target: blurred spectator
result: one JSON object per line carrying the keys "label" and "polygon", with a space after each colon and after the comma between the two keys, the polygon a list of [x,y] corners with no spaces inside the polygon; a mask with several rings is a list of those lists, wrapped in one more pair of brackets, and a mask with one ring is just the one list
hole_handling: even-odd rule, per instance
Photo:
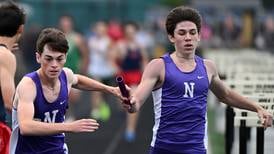
{"label": "blurred spectator", "polygon": [[273,44],[274,38],[274,20],[272,16],[267,16],[262,26],[262,30],[261,33],[263,44],[262,43],[263,49],[267,49],[265,50],[272,52],[270,53],[274,53],[274,42]]}
{"label": "blurred spectator", "polygon": [[227,14],[224,19],[223,23],[221,23],[219,31],[221,39],[222,44],[222,47],[228,48],[232,48],[239,47],[239,43],[240,39],[241,30],[240,26],[237,25],[233,16],[231,15],[233,14]]}
{"label": "blurred spectator", "polygon": [[211,26],[204,20],[203,20],[201,28],[201,38],[200,47],[203,48],[209,48],[213,46],[212,44],[214,43],[212,43],[213,39],[212,41],[213,37],[213,31]]}
{"label": "blurred spectator", "polygon": [[204,21],[202,22],[201,33],[202,31],[201,35],[201,39],[210,40],[212,38],[213,34],[212,29],[209,24],[208,24]]}
{"label": "blurred spectator", "polygon": [[143,28],[140,28],[137,33],[136,36],[136,40],[140,46],[145,49],[148,53],[148,57],[151,58],[153,57],[153,49],[155,44],[155,40],[152,35],[151,31],[148,30]]}
{"label": "blurred spectator", "polygon": [[252,9],[245,9],[242,16],[242,28],[241,37],[240,41],[241,47],[249,48],[253,46],[254,38],[254,26],[255,28],[254,19],[254,10]]}
{"label": "blurred spectator", "polygon": [[[132,22],[129,22],[124,24],[123,28],[124,36],[124,40],[117,42],[116,51],[117,59],[119,66],[119,74],[123,77],[126,84],[132,88],[133,92],[141,80],[142,72],[144,67],[147,63],[148,60],[146,51],[142,47],[136,40],[136,35],[138,31],[138,27],[136,23]],[[135,113],[131,114],[127,113],[127,119],[126,130],[124,136],[126,141],[129,142],[133,142],[135,139],[136,126],[138,117],[138,113]]]}
{"label": "blurred spectator", "polygon": [[213,40],[213,34],[211,26],[208,24],[207,24],[205,20],[203,20],[201,28],[201,38],[200,45],[201,46],[197,47],[196,52],[197,55],[202,57],[202,53],[203,49],[212,47],[213,42],[212,38]]}
{"label": "blurred spectator", "polygon": [[72,72],[85,74],[87,73],[88,61],[88,48],[86,42],[80,33],[75,32],[74,30],[74,26],[72,17],[68,15],[64,15],[59,18],[59,25],[61,30],[65,33],[69,43],[69,49],[67,57],[67,61],[65,65],[65,66],[70,68],[74,71]]}
{"label": "blurred spectator", "polygon": [[26,72],[29,72],[35,70],[39,67],[38,63],[36,61],[35,55],[36,45],[36,41],[40,32],[41,28],[40,26],[36,24],[31,24],[29,28],[25,30],[22,37],[22,41],[20,41],[20,48],[24,54],[22,54],[23,60],[24,58],[24,63],[26,66]]}
{"label": "blurred spectator", "polygon": [[[59,18],[59,25],[60,29],[64,32],[67,38],[69,46],[69,49],[67,55],[67,59],[65,65],[65,67],[67,67],[71,69],[74,73],[78,73],[85,74],[87,73],[88,61],[89,54],[87,44],[82,35],[74,31],[74,26],[72,17],[68,15],[64,15]],[[70,103],[74,103],[79,99],[80,95],[80,91],[76,89],[72,89],[69,96],[69,101]],[[74,116],[72,115],[73,111],[72,110],[73,106],[69,111],[67,120],[70,121],[70,120],[74,120]]]}
{"label": "blurred spectator", "polygon": [[[93,78],[97,80],[107,84],[110,85],[111,83],[114,79],[115,70],[113,64],[114,66],[114,61],[113,54],[109,51],[111,40],[108,35],[107,30],[107,25],[106,23],[102,21],[97,21],[99,22],[96,22],[95,26],[91,28],[93,32],[93,36],[92,34],[88,39],[88,44],[90,55],[90,61],[88,71],[89,75]],[[96,119],[105,121],[109,119],[110,115],[110,111],[109,107],[101,93],[97,92],[91,92],[91,105],[92,109],[91,112],[91,116]]]}
{"label": "blurred spectator", "polygon": [[170,51],[174,51],[172,50],[168,50],[173,47],[170,46],[172,46],[168,40],[168,38],[165,34],[165,17],[159,17],[155,22],[153,25],[153,30],[152,30],[154,34],[155,43],[155,47],[154,52],[152,58],[157,58],[164,54],[164,53]]}
{"label": "blurred spectator", "polygon": [[120,23],[115,20],[111,20],[109,23],[108,28],[108,34],[109,36],[112,40],[113,41],[115,42],[121,40],[123,37],[122,29]]}

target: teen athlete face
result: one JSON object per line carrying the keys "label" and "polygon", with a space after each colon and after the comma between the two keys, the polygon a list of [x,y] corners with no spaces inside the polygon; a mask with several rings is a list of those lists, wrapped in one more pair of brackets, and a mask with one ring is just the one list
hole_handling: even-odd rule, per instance
{"label": "teen athlete face", "polygon": [[125,34],[127,38],[127,39],[134,40],[135,38],[136,32],[136,28],[132,25],[126,25],[125,30]]}
{"label": "teen athlete face", "polygon": [[50,50],[46,44],[44,47],[44,50],[41,55],[38,53],[36,53],[38,63],[41,65],[41,69],[44,74],[45,75],[49,78],[56,78],[59,76],[62,69],[66,61],[66,54],[64,53]]}
{"label": "teen athlete face", "polygon": [[190,53],[194,52],[200,40],[200,35],[198,32],[197,27],[193,22],[187,21],[182,21],[177,24],[175,29],[174,32],[174,36],[169,35],[169,38],[172,43],[174,43],[176,50],[177,51],[181,51],[184,53]]}

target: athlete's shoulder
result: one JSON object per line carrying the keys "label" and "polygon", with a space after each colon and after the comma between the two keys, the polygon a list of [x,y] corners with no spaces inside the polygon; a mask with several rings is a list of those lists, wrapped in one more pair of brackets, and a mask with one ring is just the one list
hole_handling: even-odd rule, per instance
{"label": "athlete's shoulder", "polygon": [[164,74],[165,68],[164,62],[163,59],[159,58],[157,58],[152,60],[146,65],[145,69],[144,74],[143,76],[147,76],[154,77],[158,78]]}
{"label": "athlete's shoulder", "polygon": [[35,83],[32,78],[28,76],[24,76],[18,84],[17,89],[16,91],[20,93],[21,91],[21,93],[25,93],[27,91],[29,93],[34,92],[36,91],[36,87]]}
{"label": "athlete's shoulder", "polygon": [[24,76],[19,83],[18,86],[21,85],[30,85],[30,84],[34,85],[35,83],[33,78],[29,76]]}
{"label": "athlete's shoulder", "polygon": [[152,59],[148,64],[147,67],[152,67],[156,69],[158,68],[162,68],[164,65],[164,60],[161,58],[154,58],[156,59]]}
{"label": "athlete's shoulder", "polygon": [[64,67],[63,70],[65,73],[68,80],[69,81],[72,77],[74,75],[73,71],[69,68],[68,67]]}
{"label": "athlete's shoulder", "polygon": [[218,73],[217,74],[218,71],[216,65],[213,60],[208,59],[204,59],[204,63],[206,67],[207,71],[207,73],[209,73],[213,75],[217,75]]}
{"label": "athlete's shoulder", "polygon": [[76,78],[74,73],[70,68],[64,67],[63,70],[65,72],[67,79],[67,81],[69,85],[73,85],[77,83],[78,82],[77,78]]}
{"label": "athlete's shoulder", "polygon": [[0,63],[3,64],[9,64],[9,65],[14,63],[15,65],[16,61],[16,57],[15,56],[10,50],[3,48],[4,49],[0,49]]}
{"label": "athlete's shoulder", "polygon": [[213,60],[209,59],[203,59],[205,65],[210,68],[215,69],[216,67],[216,66]]}

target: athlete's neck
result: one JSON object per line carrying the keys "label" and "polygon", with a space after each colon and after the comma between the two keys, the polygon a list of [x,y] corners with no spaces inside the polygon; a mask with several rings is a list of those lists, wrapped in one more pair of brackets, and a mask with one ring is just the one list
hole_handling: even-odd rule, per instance
{"label": "athlete's neck", "polygon": [[7,48],[7,49],[11,50],[15,42],[15,39],[12,37],[5,37],[1,36],[0,39],[0,44],[2,44],[6,46]]}
{"label": "athlete's neck", "polygon": [[175,52],[174,54],[177,60],[181,62],[187,62],[194,61],[194,56],[196,55],[192,54],[182,54],[178,52]]}
{"label": "athlete's neck", "polygon": [[40,69],[36,72],[38,72],[39,77],[42,84],[46,86],[50,89],[52,88],[52,89],[57,85],[58,79],[59,78],[53,78],[55,79],[49,78],[43,73],[41,69]]}

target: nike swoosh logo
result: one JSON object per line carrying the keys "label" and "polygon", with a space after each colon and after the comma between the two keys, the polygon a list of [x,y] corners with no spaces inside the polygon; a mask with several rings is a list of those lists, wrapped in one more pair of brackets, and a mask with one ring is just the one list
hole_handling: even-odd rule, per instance
{"label": "nike swoosh logo", "polygon": [[65,103],[65,99],[64,101],[61,101],[60,104],[61,105]]}
{"label": "nike swoosh logo", "polygon": [[198,79],[200,79],[204,78],[204,76],[197,76]]}

